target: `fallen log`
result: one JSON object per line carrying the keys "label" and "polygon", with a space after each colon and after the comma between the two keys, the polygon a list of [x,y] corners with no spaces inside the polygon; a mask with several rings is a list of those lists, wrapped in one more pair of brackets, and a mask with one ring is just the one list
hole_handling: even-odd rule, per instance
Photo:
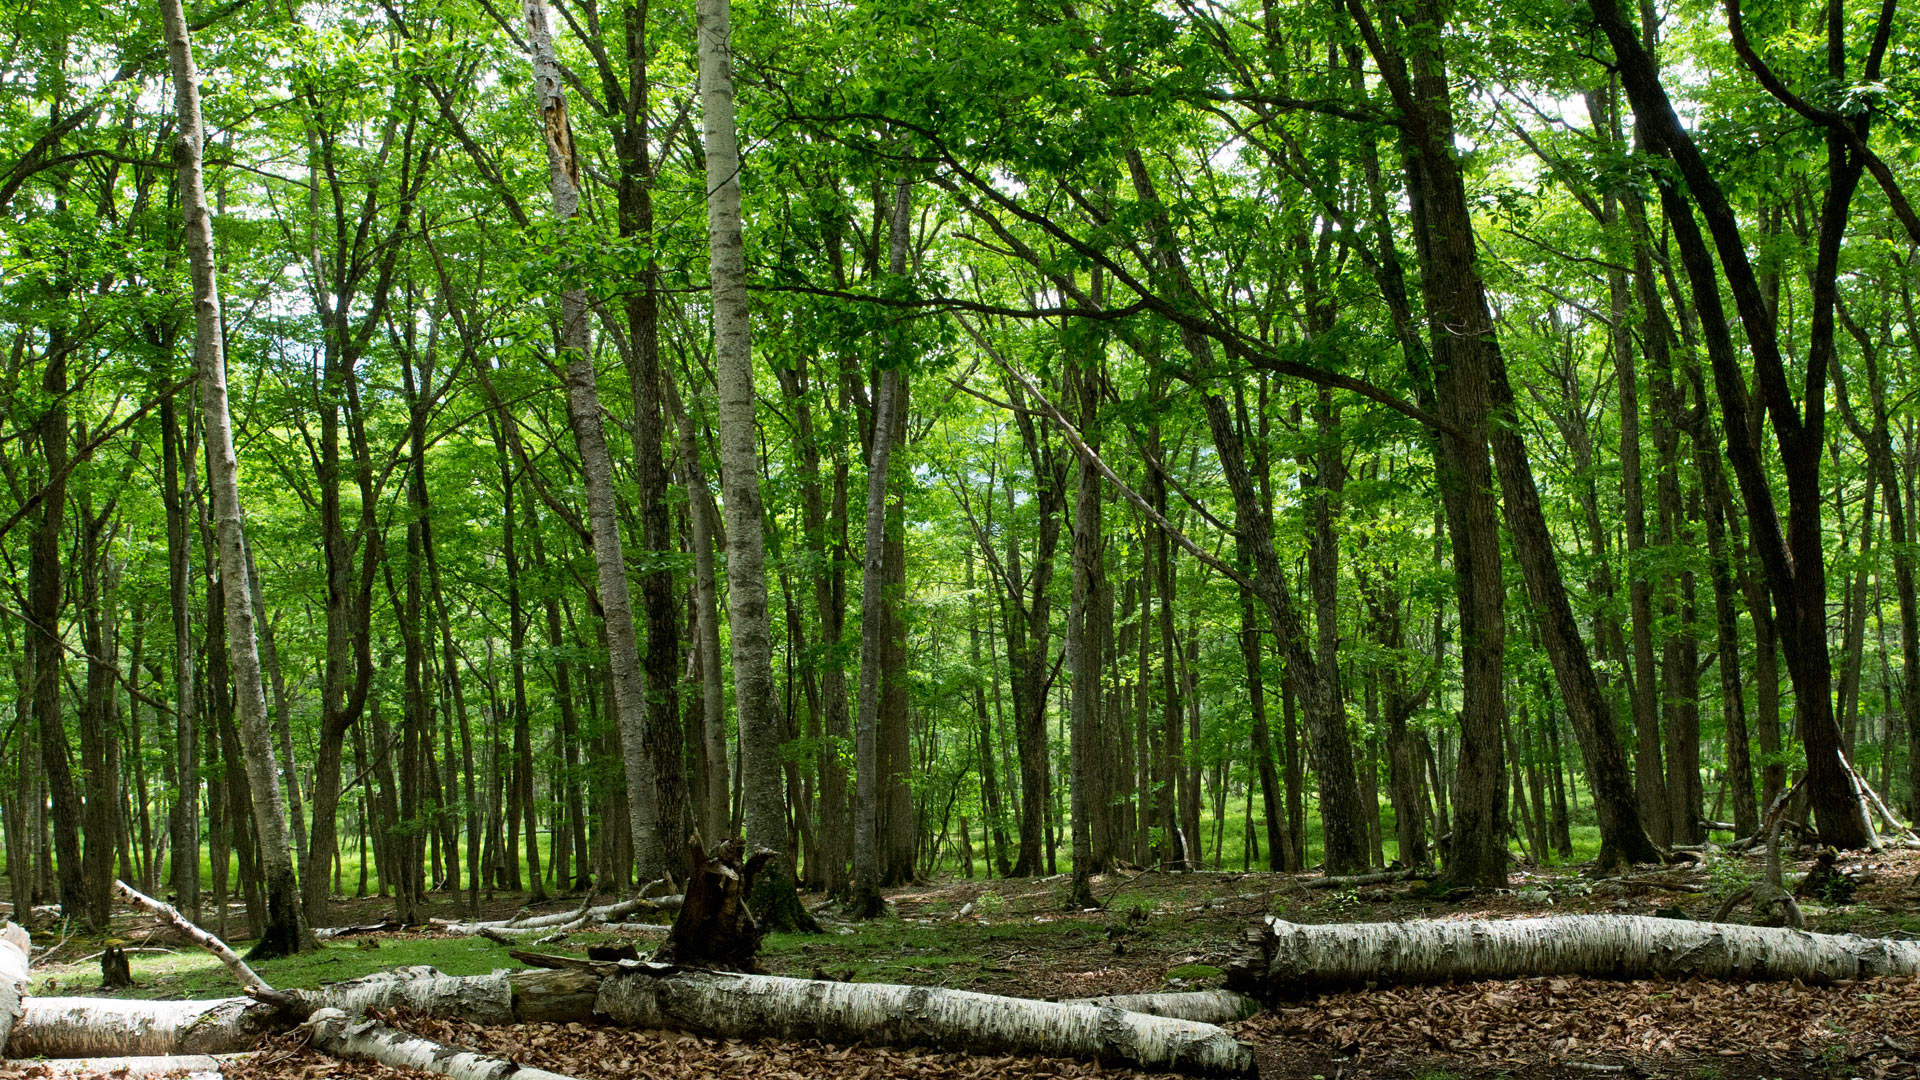
{"label": "fallen log", "polygon": [[315,928],[314,933],[316,940],[325,941],[368,933],[396,931],[405,929],[407,925],[396,920],[387,920],[379,923]]}
{"label": "fallen log", "polygon": [[285,991],[275,997],[286,999],[296,1013],[308,1014],[329,1007],[353,1016],[374,1010],[404,1008],[429,1015],[491,1025],[541,1021],[554,1022],[590,1022],[601,976],[590,972],[533,968],[474,976],[451,976],[422,965],[387,971],[313,990]]}
{"label": "fallen log", "polygon": [[1587,915],[1501,921],[1424,921],[1306,926],[1271,918],[1246,933],[1242,950],[1227,967],[1228,987],[1269,999],[1334,988],[1565,975],[1617,978],[1683,977],[1823,983],[1879,976],[1920,974],[1920,942],[1639,916]]}
{"label": "fallen log", "polygon": [[0,1049],[4,1049],[10,1031],[21,1012],[28,979],[30,937],[26,931],[9,920],[0,929]]}
{"label": "fallen log", "polygon": [[122,1000],[92,997],[31,997],[12,1029],[5,1051],[10,1058],[68,1058],[230,1053],[255,1049],[261,1036],[285,1029],[273,1007],[244,997],[191,1001]]}
{"label": "fallen log", "polygon": [[464,1080],[573,1080],[568,1076],[459,1048],[392,1028],[376,1020],[351,1021],[345,1012],[335,1009],[320,1009],[303,1024],[312,1046],[333,1056],[348,1060],[369,1061],[392,1067],[417,1069]]}
{"label": "fallen log", "polygon": [[1325,876],[1302,881],[1301,887],[1312,890],[1329,889],[1343,889],[1400,882],[1418,877],[1431,876],[1411,870],[1396,870],[1346,876]]}
{"label": "fallen log", "polygon": [[837,1042],[937,1048],[948,1051],[1084,1057],[1145,1070],[1173,1070],[1203,1075],[1248,1076],[1255,1070],[1251,1050],[1218,1026],[1092,1005],[1050,1002],[938,988],[800,979],[748,974],[677,970],[669,966],[628,962],[603,979],[595,1011],[622,1025],[690,1030],[724,1038],[811,1038]]}
{"label": "fallen log", "polygon": [[1132,1012],[1215,1025],[1230,1023],[1253,1015],[1261,1008],[1257,1000],[1230,990],[1214,989],[1195,991],[1102,996],[1066,999],[1064,1003],[1116,1008]]}
{"label": "fallen log", "polygon": [[226,1053],[254,1048],[263,1033],[287,1030],[298,1016],[404,1006],[426,1014],[481,1023],[610,1021],[624,1025],[671,1028],[727,1038],[808,1038],[969,1051],[1096,1058],[1109,1063],[1211,1075],[1242,1075],[1253,1070],[1251,1052],[1218,1026],[1092,1004],[1048,1002],[931,988],[849,983],[682,970],[662,965],[526,955],[554,966],[471,977],[446,976],[429,969],[400,969],[314,991],[256,991],[259,1002],[241,998],[194,1002],[118,1001],[98,998],[34,999],[15,1031],[11,1055],[62,1057]]}
{"label": "fallen log", "polygon": [[114,890],[122,899],[153,914],[184,932],[194,942],[214,955],[246,990],[267,988],[267,983],[219,938],[197,926],[172,906],[137,891],[123,881],[115,880]]}
{"label": "fallen log", "polygon": [[249,1053],[217,1055],[179,1055],[136,1057],[110,1057],[6,1062],[7,1067],[24,1070],[30,1068],[37,1070],[33,1075],[59,1077],[132,1077],[186,1074],[189,1080],[210,1076],[219,1076],[250,1063],[255,1055]]}
{"label": "fallen log", "polygon": [[489,929],[505,933],[566,930],[571,931],[598,924],[615,922],[642,911],[661,914],[678,913],[685,895],[672,895],[658,898],[638,897],[608,905],[527,918],[476,922],[455,922],[433,919],[432,924],[445,933],[459,935],[477,935]]}

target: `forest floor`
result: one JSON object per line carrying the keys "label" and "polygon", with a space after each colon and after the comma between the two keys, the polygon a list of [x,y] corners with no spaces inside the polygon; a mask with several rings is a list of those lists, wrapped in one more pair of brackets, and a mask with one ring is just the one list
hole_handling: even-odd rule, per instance
{"label": "forest floor", "polygon": [[[832,923],[824,936],[771,935],[760,957],[769,974],[933,985],[1046,999],[1215,986],[1241,932],[1266,913],[1299,922],[1504,918],[1560,913],[1623,913],[1704,919],[1763,870],[1757,857],[1716,857],[1707,866],[1591,881],[1572,868],[1517,869],[1505,890],[1433,899],[1418,882],[1340,890],[1306,888],[1309,877],[1260,873],[1120,873],[1095,879],[1101,910],[1067,911],[1065,879],[939,882],[890,890],[891,917],[862,927]],[[1920,1077],[1920,979],[1874,980],[1834,986],[1555,978],[1332,993],[1281,1003],[1232,1028],[1256,1050],[1263,1076],[1304,1080],[1596,1077],[1746,1078]],[[718,1076],[809,1080],[1013,1078],[1139,1075],[1091,1064],[781,1042],[735,1043],[670,1033],[538,1024],[498,1028],[399,1016],[404,1025],[589,1080]],[[364,934],[330,943],[317,954],[262,964],[261,975],[278,987],[310,986],[409,964],[429,964],[459,975],[517,966],[495,942],[425,929]],[[1920,936],[1920,851],[1842,856],[1838,867],[1856,879],[1852,897],[1802,900],[1810,930],[1908,938]],[[113,932],[152,951],[132,955],[138,996],[201,997],[234,993],[223,970],[142,916],[128,911]],[[245,1074],[257,1080],[397,1080],[394,1070],[347,1065],[286,1043],[257,1059]],[[95,943],[70,938],[34,960],[33,993],[100,994]],[[588,945],[630,941],[645,955],[665,928],[624,924],[538,946],[543,951],[582,954]],[[378,922],[391,911],[378,897],[342,903],[342,922]],[[500,895],[483,904],[483,914],[500,919],[521,910],[520,897]],[[36,944],[61,941],[58,926],[35,930]],[[464,903],[448,898],[435,913],[464,916]],[[538,910],[565,910],[580,901],[562,897]]]}

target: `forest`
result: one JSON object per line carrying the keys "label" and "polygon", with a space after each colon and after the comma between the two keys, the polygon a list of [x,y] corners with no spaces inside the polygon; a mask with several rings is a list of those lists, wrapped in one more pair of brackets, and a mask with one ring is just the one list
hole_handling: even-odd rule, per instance
{"label": "forest", "polygon": [[[1916,15],[1893,1],[1103,0],[1098,4],[906,0],[318,0],[6,0],[0,134],[0,874],[35,968],[126,945],[128,919],[245,945],[250,962],[307,965],[345,936],[426,959],[550,925],[596,946],[626,916],[681,912],[663,958],[731,970],[900,975],[883,956],[928,918],[1105,928],[1111,941],[1186,910],[1220,943],[1271,913],[1262,959],[1230,963],[1165,929],[1160,952],[1262,999],[1362,985],[1299,927],[1470,911],[1496,920],[1548,908],[1721,923],[1750,900],[1755,921],[1861,933],[1896,953],[1920,926],[1920,536],[1920,215],[1908,199],[1920,157]],[[1676,974],[1503,959],[1399,981]],[[666,1004],[605,1006],[629,968],[598,954],[554,969],[604,980],[595,1016],[678,1015]],[[745,953],[703,964],[687,924],[706,917]],[[235,956],[249,993],[295,1008]]]}

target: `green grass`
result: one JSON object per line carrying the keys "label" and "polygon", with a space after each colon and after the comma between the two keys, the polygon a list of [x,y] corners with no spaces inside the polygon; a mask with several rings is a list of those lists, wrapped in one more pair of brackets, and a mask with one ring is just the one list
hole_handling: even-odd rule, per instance
{"label": "green grass", "polygon": [[[929,925],[891,917],[859,925],[849,934],[810,935],[770,934],[764,941],[760,957],[770,972],[809,974],[817,967],[834,974],[851,971],[854,981],[930,982],[950,984],[967,983],[992,970],[1004,971],[1016,955],[1044,954],[1106,942],[1105,925],[1074,920],[982,924],[965,921]],[[1146,926],[1135,930],[1136,937],[1158,932],[1158,927]]]}
{"label": "green grass", "polygon": [[[476,975],[516,965],[503,946],[479,937],[441,938],[383,938],[377,948],[364,948],[351,941],[326,945],[316,952],[251,965],[269,984],[282,989],[309,988],[404,966],[428,964],[452,975]],[[115,996],[145,998],[207,998],[233,996],[240,993],[232,978],[214,957],[198,949],[183,947],[172,953],[130,953],[129,961],[136,988]],[[98,966],[88,963],[62,971],[36,971],[30,979],[30,994],[100,994]]]}
{"label": "green grass", "polygon": [[1169,970],[1166,977],[1170,980],[1177,979],[1196,981],[1222,977],[1225,973],[1223,969],[1207,964],[1192,963],[1178,966]]}

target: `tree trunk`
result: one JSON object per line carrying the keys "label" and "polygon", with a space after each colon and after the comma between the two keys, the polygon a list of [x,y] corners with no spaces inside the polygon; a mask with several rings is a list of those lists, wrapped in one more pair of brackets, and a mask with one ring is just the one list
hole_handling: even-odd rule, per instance
{"label": "tree trunk", "polygon": [[235,700],[267,890],[267,925],[251,952],[261,958],[285,955],[311,947],[292,859],[257,652],[239,500],[238,473],[228,408],[221,315],[210,214],[203,184],[201,156],[202,135],[198,81],[179,0],[162,0],[162,12],[176,92],[177,132],[175,150],[193,281],[198,371],[219,562]]}
{"label": "tree trunk", "polygon": [[[862,919],[884,914],[885,903],[879,892],[881,871],[877,832],[880,791],[878,734],[885,613],[885,505],[894,427],[892,420],[898,374],[889,368],[883,372],[875,403],[873,436],[867,484],[862,586],[861,664],[856,735],[856,788],[853,809],[853,870],[848,912]],[[910,189],[903,179],[897,188],[903,203]]]}
{"label": "tree trunk", "polygon": [[[1091,610],[1100,587],[1102,531],[1101,478],[1092,462],[1083,454],[1076,459],[1076,501],[1073,515],[1071,591],[1064,659],[1071,681],[1070,732],[1069,745],[1071,776],[1069,789],[1073,870],[1068,906],[1079,910],[1098,906],[1091,888],[1091,876],[1108,868],[1095,859],[1095,829],[1104,830],[1104,816],[1111,811],[1103,787],[1099,739],[1102,654],[1101,633]],[[1099,362],[1100,336],[1093,326],[1069,326],[1069,379],[1078,403],[1078,429],[1091,450],[1098,452],[1098,421],[1102,366]],[[1072,348],[1072,337],[1080,334],[1089,339],[1085,349]],[[1091,291],[1097,298],[1101,290],[1097,275]]]}
{"label": "tree trunk", "polygon": [[[657,878],[668,864],[660,840],[656,779],[648,751],[648,704],[622,542],[618,529],[612,462],[605,437],[591,347],[587,300],[584,288],[567,288],[561,295],[560,344],[566,357],[568,416],[581,461],[601,608],[608,640],[609,664],[626,785],[629,827],[642,879]],[[560,70],[555,56],[544,0],[527,0],[524,10],[533,57],[535,83],[543,119],[553,214],[564,231],[579,210],[579,176]]]}
{"label": "tree trunk", "polygon": [[694,590],[696,614],[694,635],[701,682],[701,737],[704,750],[706,803],[698,808],[701,831],[710,842],[718,843],[729,834],[729,787],[725,709],[716,570],[714,561],[717,509],[713,503],[691,417],[678,390],[673,372],[663,368],[661,373],[668,409],[676,422],[677,450],[689,499],[688,515],[695,566]]}
{"label": "tree trunk", "polygon": [[754,899],[755,911],[771,930],[816,929],[798,901],[785,821],[780,728],[773,698],[771,653],[751,334],[741,203],[740,166],[731,57],[730,0],[700,0],[698,50],[706,181],[715,369],[728,555],[727,565],[732,660],[742,772],[744,838],[750,851],[767,848],[784,856],[760,875]]}
{"label": "tree trunk", "polygon": [[1271,999],[1364,985],[1377,986],[1566,975],[1624,979],[1695,978],[1743,981],[1788,980],[1819,983],[1920,973],[1920,943],[1642,916],[1580,915],[1501,921],[1425,921],[1307,926],[1270,918],[1247,932],[1242,949],[1228,967],[1229,987]]}
{"label": "tree trunk", "polygon": [[316,1011],[305,1024],[309,1044],[330,1055],[350,1061],[365,1061],[391,1067],[446,1075],[459,1080],[573,1080],[565,1075],[465,1050],[392,1028],[376,1020],[350,1021],[346,1014],[334,1008]]}
{"label": "tree trunk", "polygon": [[177,792],[169,822],[172,858],[171,881],[181,907],[191,919],[199,917],[199,832],[196,722],[199,706],[195,690],[194,652],[190,600],[191,570],[191,533],[181,473],[194,468],[194,454],[181,452],[182,436],[173,394],[162,399],[161,428],[168,563],[168,590],[173,649],[175,743],[172,764]]}
{"label": "tree trunk", "polygon": [[601,986],[595,1009],[616,1022],[629,1026],[687,1028],[724,1038],[815,1038],[868,1044],[922,1046],[1024,1056],[1081,1056],[1141,1069],[1213,1075],[1250,1075],[1254,1070],[1252,1052],[1219,1027],[1090,1005],[1048,1002],[937,988],[813,981],[766,976],[695,972],[665,972],[643,967],[610,975]]}

